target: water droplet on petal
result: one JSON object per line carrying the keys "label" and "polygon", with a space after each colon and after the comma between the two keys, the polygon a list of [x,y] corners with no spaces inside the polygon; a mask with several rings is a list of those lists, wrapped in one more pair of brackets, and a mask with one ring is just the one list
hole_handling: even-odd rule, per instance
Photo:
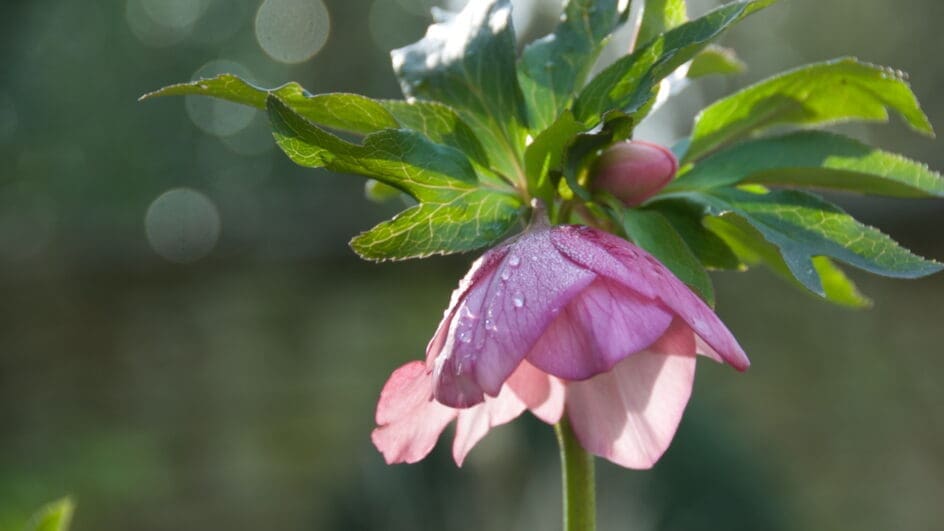
{"label": "water droplet on petal", "polygon": [[512,302],[515,308],[521,308],[524,306],[525,300],[524,296],[520,294],[517,294],[512,298]]}
{"label": "water droplet on petal", "polygon": [[508,260],[508,264],[512,267],[516,267],[521,264],[519,263],[521,262],[520,258],[516,255],[511,255]]}
{"label": "water droplet on petal", "polygon": [[508,269],[504,269],[500,275],[501,280],[505,281],[509,280],[510,276],[510,272]]}

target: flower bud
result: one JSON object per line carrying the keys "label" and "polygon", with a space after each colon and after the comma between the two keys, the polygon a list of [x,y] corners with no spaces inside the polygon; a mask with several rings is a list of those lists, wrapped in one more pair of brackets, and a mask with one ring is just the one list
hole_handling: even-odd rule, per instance
{"label": "flower bud", "polygon": [[672,152],[660,145],[642,141],[629,141],[612,146],[601,155],[593,170],[591,185],[594,189],[609,192],[629,206],[637,206],[659,192],[674,176],[678,168],[678,162]]}

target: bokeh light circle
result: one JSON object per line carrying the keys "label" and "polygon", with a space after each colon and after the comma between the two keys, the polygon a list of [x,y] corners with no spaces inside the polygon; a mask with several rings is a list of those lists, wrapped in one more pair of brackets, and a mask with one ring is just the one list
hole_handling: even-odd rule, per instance
{"label": "bokeh light circle", "polygon": [[[245,106],[221,100],[199,96],[188,96],[185,102],[188,114],[193,122],[202,130],[213,135],[223,137],[235,134],[243,130],[251,124],[257,113],[255,109]],[[193,80],[210,78],[223,73],[230,73],[251,81],[252,76],[247,68],[236,62],[225,60],[215,60],[204,65],[192,76]]]}
{"label": "bokeh light circle", "polygon": [[330,15],[322,0],[265,0],[257,12],[255,20],[255,34],[260,47],[273,59],[282,63],[293,64],[306,61],[316,54],[325,44],[330,33]]}
{"label": "bokeh light circle", "polygon": [[167,260],[178,263],[188,263],[193,262],[207,255],[215,246],[220,235],[221,223],[218,210],[213,201],[200,192],[187,188],[176,188],[163,193],[150,204],[145,215],[145,228],[148,241],[155,252]]}

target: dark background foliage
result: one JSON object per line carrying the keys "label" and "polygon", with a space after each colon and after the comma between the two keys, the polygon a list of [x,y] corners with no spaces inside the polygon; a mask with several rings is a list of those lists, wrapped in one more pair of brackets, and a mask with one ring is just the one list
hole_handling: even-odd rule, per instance
{"label": "dark background foliage", "polygon": [[[71,492],[78,502],[75,530],[555,529],[560,505],[552,429],[529,417],[494,432],[474,451],[463,470],[453,467],[445,441],[422,465],[386,467],[369,442],[375,398],[391,369],[420,355],[471,255],[381,266],[357,261],[345,241],[397,209],[364,202],[361,179],[294,167],[274,147],[262,116],[207,101],[172,99],[136,104],[139,94],[205,72],[240,69],[265,87],[296,79],[314,92],[352,91],[383,98],[399,94],[385,50],[420,38],[430,0],[325,0],[331,27],[325,46],[308,61],[288,66],[268,56],[311,52],[279,32],[255,32],[258,0],[34,0],[0,5],[0,433],[0,529],[15,530],[39,504]],[[652,472],[630,472],[600,463],[601,529],[684,530],[930,529],[944,520],[940,504],[944,484],[941,298],[944,276],[903,282],[852,274],[877,306],[861,313],[828,306],[761,272],[715,275],[720,311],[755,363],[743,376],[703,360],[692,403],[673,446]],[[651,119],[639,136],[667,142],[685,133],[696,109],[726,92],[794,65],[848,54],[906,70],[933,123],[944,129],[944,66],[938,56],[944,5],[937,0],[785,0],[732,31],[725,40],[751,67],[741,77],[703,80]],[[847,208],[926,256],[944,259],[944,202],[838,197]],[[942,143],[911,134],[897,121],[889,125],[846,129],[863,138],[944,169]],[[553,23],[556,2],[522,1],[528,39]],[[276,28],[290,28],[316,1],[280,0]],[[315,46],[324,26],[298,25]],[[692,1],[692,13],[702,13],[713,3]]]}

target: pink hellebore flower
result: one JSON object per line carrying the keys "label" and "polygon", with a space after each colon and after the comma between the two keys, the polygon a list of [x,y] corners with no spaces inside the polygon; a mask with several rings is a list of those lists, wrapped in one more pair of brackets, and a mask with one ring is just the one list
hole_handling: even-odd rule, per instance
{"label": "pink hellebore flower", "polygon": [[678,169],[678,161],[672,152],[660,145],[643,141],[629,141],[612,146],[603,153],[597,161],[592,184],[595,189],[607,191],[629,206],[638,206],[658,192],[671,181]]}
{"label": "pink hellebore flower", "polygon": [[733,336],[709,307],[651,255],[617,236],[585,226],[549,226],[542,224],[489,251],[477,260],[454,293],[439,328],[427,347],[427,360],[408,363],[394,372],[381,392],[372,439],[388,463],[415,462],[427,456],[447,424],[457,419],[453,455],[459,466],[473,446],[493,427],[509,422],[527,409],[546,423],[554,424],[566,413],[581,445],[590,452],[628,468],[649,468],[660,458],[673,437],[692,390],[696,351],[744,371],[750,363]]}

